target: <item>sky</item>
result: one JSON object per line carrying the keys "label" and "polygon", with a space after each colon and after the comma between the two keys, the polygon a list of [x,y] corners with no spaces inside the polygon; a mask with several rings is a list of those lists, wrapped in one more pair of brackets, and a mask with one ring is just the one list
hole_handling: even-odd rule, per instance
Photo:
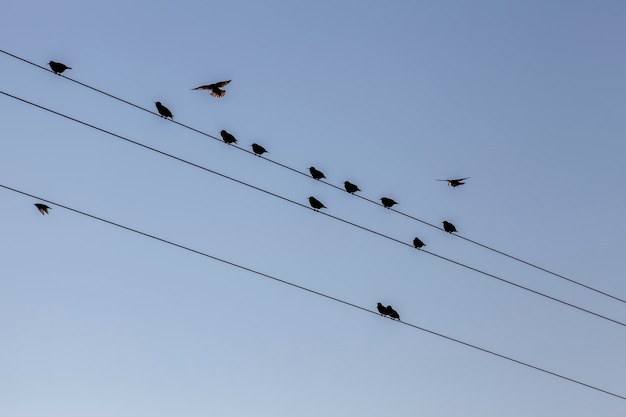
{"label": "sky", "polygon": [[[156,417],[429,416],[452,417],[583,416],[626,417],[626,401],[408,326],[73,212],[63,205],[374,311],[378,302],[395,307],[403,321],[626,397],[626,327],[534,294],[410,247],[417,235],[431,252],[618,321],[626,323],[626,305],[284,168],[1,53],[0,90],[294,201],[304,207],[135,145],[1,94],[0,193],[2,212],[0,239],[0,415],[15,417]],[[62,74],[150,110],[161,100],[181,123],[217,137],[222,128],[235,135],[246,151],[254,141],[269,150],[267,157],[305,173],[310,165],[322,170],[331,184],[341,187],[346,179],[358,185],[366,199],[394,198],[397,210],[434,225],[448,219],[463,236],[626,300],[625,143],[626,4],[619,1],[325,1],[180,1],[43,2],[26,0],[3,5],[0,49],[45,67],[51,59],[73,67]],[[308,209],[308,196],[315,196],[328,207],[322,211],[397,240],[392,240]],[[226,96],[219,100],[193,87],[230,79]],[[463,186],[453,188],[435,179],[470,177]],[[43,217],[32,204],[49,200],[50,214]]]}

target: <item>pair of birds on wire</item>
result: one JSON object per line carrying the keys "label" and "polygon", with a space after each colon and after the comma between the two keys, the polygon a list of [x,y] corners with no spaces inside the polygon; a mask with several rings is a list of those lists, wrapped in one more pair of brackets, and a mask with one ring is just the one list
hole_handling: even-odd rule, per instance
{"label": "pair of birds on wire", "polygon": [[386,307],[379,302],[377,304],[377,309],[381,316],[386,316],[394,320],[396,320],[400,321],[400,316],[397,311],[393,309],[391,305],[389,305]]}
{"label": "pair of birds on wire", "polygon": [[[229,84],[233,80],[227,80],[205,85],[204,85],[191,89],[194,90],[205,90],[210,91],[211,96],[217,98],[221,98],[225,96],[227,92],[223,88]],[[173,119],[173,115],[171,111],[165,106],[160,102],[158,100],[155,104],[160,115],[164,118],[168,118]]]}

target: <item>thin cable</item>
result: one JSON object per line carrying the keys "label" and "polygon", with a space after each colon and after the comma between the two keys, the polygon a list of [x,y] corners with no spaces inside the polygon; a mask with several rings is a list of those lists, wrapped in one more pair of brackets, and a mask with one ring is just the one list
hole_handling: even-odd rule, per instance
{"label": "thin cable", "polygon": [[[571,283],[615,300],[626,304],[626,300],[577,281],[527,261],[463,236],[457,233],[454,236],[476,245],[534,268]],[[68,77],[62,74],[56,74],[70,81],[131,106],[160,117],[158,113],[86,84]],[[444,231],[442,227],[436,225],[395,209],[390,209],[393,211],[408,218],[437,229]],[[6,51],[0,49],[0,52],[23,62],[52,73],[54,73],[47,68]],[[264,160],[309,178],[311,178],[307,173],[268,158],[261,156]],[[169,121],[197,133],[221,142],[222,140],[214,136],[169,118]],[[354,194],[357,197],[379,206],[383,206],[378,201]],[[339,190],[343,191],[343,188],[326,181],[320,180],[320,182]],[[253,152],[233,144],[232,146],[242,151],[255,155]]]}
{"label": "thin cable", "polygon": [[[379,313],[364,307],[288,281],[281,279],[269,274],[218,257],[168,240],[112,221],[104,218],[81,211],[59,203],[1,184],[2,188],[37,200],[42,201],[67,210],[87,217],[140,235],[184,250],[237,268],[257,275],[307,292],[345,305],[374,315],[379,315]],[[398,320],[398,323],[445,339],[524,366],[597,391],[626,401],[626,396],[623,396],[548,370],[478,346],[428,329],[408,322]]]}
{"label": "thin cable", "polygon": [[[192,162],[125,137],[50,109],[2,91],[0,91],[1,94],[30,105],[112,136],[151,151],[229,180],[309,210],[313,209],[301,203],[229,176]],[[423,249],[419,251],[428,254],[491,278],[529,292],[597,317],[617,324],[626,327],[626,323],[613,319],[540,292],[505,279],[481,270],[451,259]],[[330,214],[325,212],[318,212],[323,215],[338,221],[400,244],[404,246],[414,248],[410,244],[390,236],[342,218]]]}

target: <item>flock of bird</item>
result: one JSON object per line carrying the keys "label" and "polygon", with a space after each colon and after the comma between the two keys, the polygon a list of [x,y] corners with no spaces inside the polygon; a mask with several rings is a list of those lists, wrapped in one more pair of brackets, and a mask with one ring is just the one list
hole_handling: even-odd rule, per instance
{"label": "flock of bird", "polygon": [[[224,88],[233,80],[226,80],[193,88],[192,90],[201,90],[210,91],[211,96],[218,98],[223,98],[226,94]],[[386,307],[379,302],[377,308],[379,313],[394,320],[400,320],[400,316],[390,305]],[[159,101],[154,103],[160,116],[167,119],[174,119],[173,113]],[[49,65],[52,71],[56,74],[60,74],[67,70],[72,68],[60,62],[50,61]],[[435,181],[446,181],[448,185],[454,188],[464,184],[469,177],[455,179],[438,179]],[[223,141],[227,144],[234,144],[238,142],[235,136],[225,130],[221,130],[220,133]],[[308,202],[315,212],[327,207],[323,203],[311,195]],[[326,178],[325,174],[321,171],[312,166],[309,169],[312,178],[319,180]],[[357,185],[345,180],[344,185],[346,192],[353,194],[361,190]],[[399,203],[388,197],[381,197],[382,206],[388,209]],[[268,152],[263,146],[253,143],[252,150],[255,155],[260,156]],[[443,220],[443,228],[445,232],[452,233],[457,232],[456,228],[452,223]],[[42,215],[46,215],[51,208],[45,204],[41,203],[34,204]],[[413,245],[417,250],[427,245],[416,236],[413,241]]]}

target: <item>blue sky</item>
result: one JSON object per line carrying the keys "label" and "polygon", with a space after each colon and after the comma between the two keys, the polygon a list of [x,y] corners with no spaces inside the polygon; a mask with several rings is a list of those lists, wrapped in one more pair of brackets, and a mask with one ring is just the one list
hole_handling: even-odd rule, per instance
{"label": "blue sky", "polygon": [[[336,185],[352,180],[367,198],[392,197],[400,210],[431,223],[451,220],[462,235],[625,299],[624,154],[626,4],[616,1],[553,1],[399,2],[119,2],[12,2],[3,8],[2,49],[44,66],[52,59],[73,67],[66,75],[147,108],[159,100],[174,113],[175,120],[216,136],[225,128],[247,149],[255,141],[268,149],[268,157],[303,171],[314,164]],[[57,416],[376,416],[624,416],[624,401],[76,214],[55,205],[45,218],[37,212],[32,198],[2,189],[0,312],[0,414],[14,417]],[[403,320],[625,396],[626,328],[577,311],[273,197],[140,148],[2,95],[2,139],[0,143],[0,183],[207,253],[373,310],[379,301],[395,306]],[[429,250],[620,321],[626,321],[626,306],[274,165],[0,53],[1,90],[305,204],[312,194],[328,207],[327,212],[409,243],[419,235]],[[232,78],[221,101],[191,87]],[[468,177],[467,185],[453,189],[434,179]]]}

